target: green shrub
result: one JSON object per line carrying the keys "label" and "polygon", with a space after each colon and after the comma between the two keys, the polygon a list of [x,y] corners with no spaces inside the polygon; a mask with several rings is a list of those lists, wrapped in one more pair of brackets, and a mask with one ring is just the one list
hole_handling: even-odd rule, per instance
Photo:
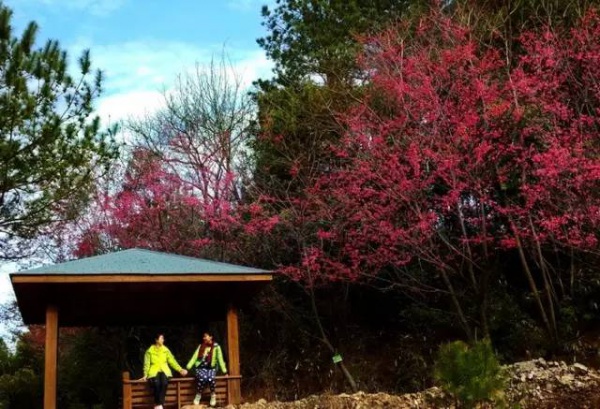
{"label": "green shrub", "polygon": [[462,341],[457,341],[441,346],[438,355],[435,365],[435,379],[444,391],[452,395],[456,402],[456,407],[468,409],[479,407],[488,404],[493,404],[493,408],[505,406],[504,395],[504,390],[506,382],[506,378],[489,341],[485,340],[476,342],[471,348]]}

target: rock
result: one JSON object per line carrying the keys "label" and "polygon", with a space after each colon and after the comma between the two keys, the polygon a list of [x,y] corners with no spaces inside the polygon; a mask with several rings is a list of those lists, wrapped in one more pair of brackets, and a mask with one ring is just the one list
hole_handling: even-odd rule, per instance
{"label": "rock", "polygon": [[586,373],[588,372],[588,368],[585,366],[579,363],[576,363],[572,365],[573,368],[581,372]]}
{"label": "rock", "polygon": [[[596,370],[577,363],[569,366],[564,362],[547,361],[540,357],[539,359],[503,366],[509,380],[505,395],[511,408],[517,405],[523,408],[547,409],[552,408],[600,408],[600,374]],[[352,394],[343,393],[338,395],[314,395],[292,402],[268,402],[264,399],[260,399],[256,402],[236,406],[231,404],[225,409],[318,409],[333,408],[356,409],[424,409],[441,408],[454,409],[453,399],[436,386],[419,392],[399,396],[382,393],[372,393],[359,392]],[[188,406],[185,409],[197,409],[200,407]]]}
{"label": "rock", "polygon": [[567,375],[557,376],[557,380],[562,384],[565,385],[569,385],[575,379],[573,375],[569,374],[565,374]]}

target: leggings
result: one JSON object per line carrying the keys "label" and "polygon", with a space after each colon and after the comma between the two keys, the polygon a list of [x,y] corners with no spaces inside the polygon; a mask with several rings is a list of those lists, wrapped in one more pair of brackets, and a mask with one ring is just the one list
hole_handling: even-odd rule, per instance
{"label": "leggings", "polygon": [[159,372],[156,377],[149,378],[148,381],[153,392],[154,400],[155,405],[160,405],[164,404],[166,394],[168,385],[168,378],[163,372]]}
{"label": "leggings", "polygon": [[196,381],[197,393],[201,393],[203,389],[208,385],[211,393],[215,393],[216,386],[216,382],[215,378],[216,374],[216,369],[217,368],[213,369],[203,366],[196,368]]}

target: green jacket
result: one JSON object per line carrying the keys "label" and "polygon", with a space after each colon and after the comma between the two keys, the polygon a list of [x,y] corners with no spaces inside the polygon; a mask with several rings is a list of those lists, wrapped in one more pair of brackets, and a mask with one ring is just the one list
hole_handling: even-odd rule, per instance
{"label": "green jacket", "polygon": [[[214,369],[218,366],[222,373],[227,374],[227,369],[223,357],[222,351],[220,346],[216,342],[213,345],[213,352],[210,367]],[[198,357],[201,345],[199,345],[192,356],[186,367],[189,370],[200,365],[202,361]]]}
{"label": "green jacket", "polygon": [[178,372],[182,370],[182,367],[178,364],[170,350],[165,346],[156,347],[156,345],[152,345],[147,350],[144,357],[144,367],[143,369],[144,377],[151,378],[156,376],[161,370],[168,377],[172,377],[172,373],[169,367],[169,365]]}

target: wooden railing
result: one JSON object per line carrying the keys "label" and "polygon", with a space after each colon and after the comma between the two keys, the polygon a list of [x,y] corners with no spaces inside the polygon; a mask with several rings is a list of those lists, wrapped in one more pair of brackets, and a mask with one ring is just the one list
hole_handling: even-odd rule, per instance
{"label": "wooden railing", "polygon": [[[124,409],[148,408],[153,406],[153,395],[147,381],[137,380],[131,380],[128,372],[123,372],[123,393],[122,400]],[[191,405],[196,393],[195,379],[190,377],[180,378],[170,378],[164,407],[181,409],[184,405]],[[228,376],[216,376],[217,385],[216,389],[217,399],[217,405],[222,406],[227,405],[229,400],[228,392],[231,384],[239,384],[242,376]],[[202,394],[202,404],[208,404],[210,397],[210,393],[207,388]]]}

